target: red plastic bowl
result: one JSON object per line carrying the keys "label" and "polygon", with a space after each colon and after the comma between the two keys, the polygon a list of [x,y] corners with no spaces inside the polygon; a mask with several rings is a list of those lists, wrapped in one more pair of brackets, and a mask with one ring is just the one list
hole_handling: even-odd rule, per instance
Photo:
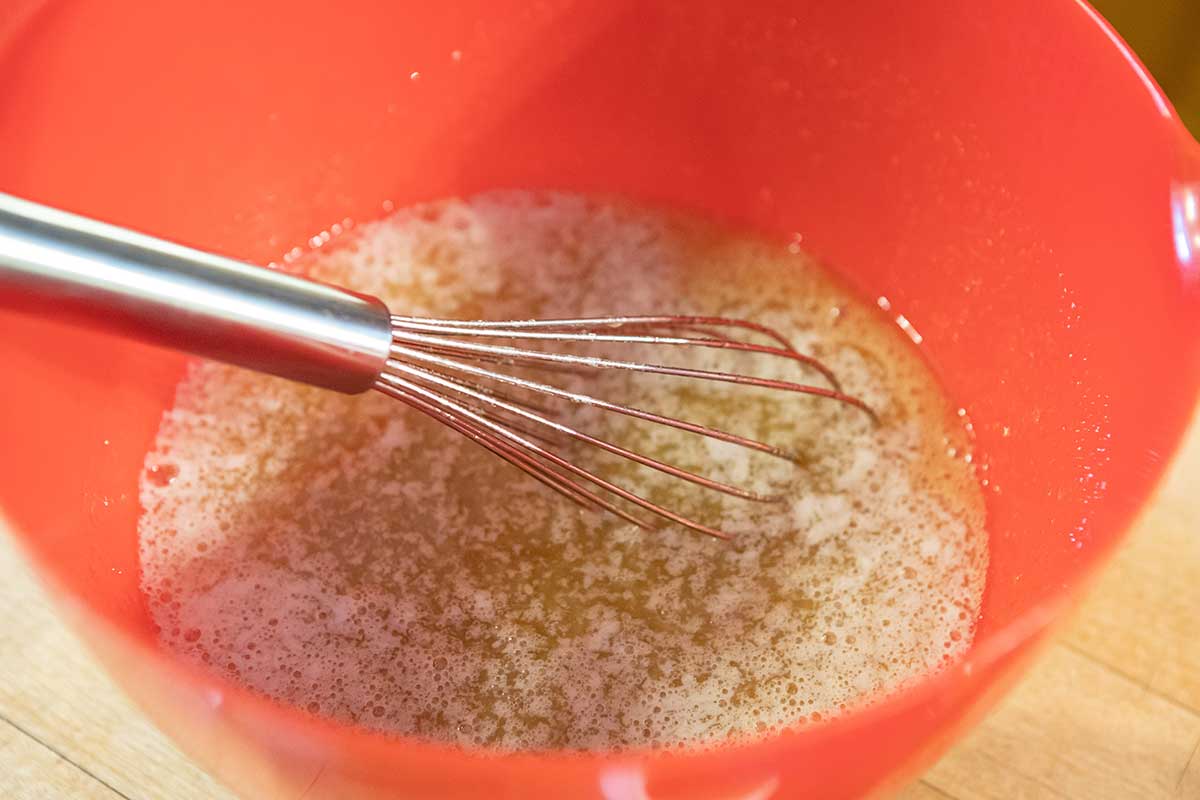
{"label": "red plastic bowl", "polygon": [[801,233],[806,247],[910,320],[949,391],[972,416],[988,484],[992,565],[976,642],[966,661],[876,706],[828,724],[706,754],[485,757],[343,727],[255,697],[216,677],[186,669],[156,648],[138,583],[136,478],[184,360],[177,356],[23,317],[0,315],[0,506],[40,569],[124,687],[204,764],[249,797],[305,797],[842,798],[886,789],[927,762],[996,694],[1052,620],[1111,551],[1150,491],[1194,407],[1200,372],[1200,154],[1143,68],[1092,10],[1073,0],[811,2],[472,0],[340,4],[271,0],[235,4],[74,1],[41,8],[9,0],[10,17],[0,21],[0,189],[253,261],[268,262],[338,221],[379,217],[387,201],[398,204],[498,187],[549,187],[625,194],[707,212],[782,236]]}

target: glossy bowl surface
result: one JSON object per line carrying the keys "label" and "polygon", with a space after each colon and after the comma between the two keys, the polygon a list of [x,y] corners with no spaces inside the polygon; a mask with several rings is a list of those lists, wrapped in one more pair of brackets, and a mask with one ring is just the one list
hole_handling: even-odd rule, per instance
{"label": "glossy bowl surface", "polygon": [[693,0],[467,0],[325,3],[308,0],[147,4],[124,0],[76,0],[46,4],[11,0],[0,20],[0,190],[253,261],[270,262],[337,222],[378,218],[388,206],[500,187],[616,192],[714,215],[802,243],[920,332],[924,352],[973,422],[987,491],[992,565],[976,643],[965,662],[865,711],[763,741],[690,756],[534,754],[496,759],[377,735],[306,716],[179,665],[157,649],[137,580],[137,473],[185,361],[168,353],[10,313],[0,315],[0,509],[67,610],[124,687],[201,762],[249,797],[462,797],[681,798],[852,797],[886,789],[928,762],[1004,687],[1046,628],[1112,550],[1151,491],[1195,405],[1200,364],[1200,154],[1143,68],[1095,13],[1076,0],[925,0],[916,3]]}

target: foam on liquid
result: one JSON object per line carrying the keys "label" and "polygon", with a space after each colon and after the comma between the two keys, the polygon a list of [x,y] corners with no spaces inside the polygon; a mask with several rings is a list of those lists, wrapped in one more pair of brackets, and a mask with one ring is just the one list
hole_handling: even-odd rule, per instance
{"label": "foam on liquid", "polygon": [[[559,194],[499,193],[413,208],[357,230],[349,242],[309,257],[310,274],[381,297],[398,313],[465,318],[565,317],[620,312],[700,313],[744,317],[774,326],[836,370],[846,389],[873,404],[884,424],[827,400],[677,380],[612,374],[580,386],[606,397],[739,431],[802,453],[804,467],[622,418],[567,412],[601,434],[718,479],[787,493],[788,503],[765,506],[689,488],[571,445],[569,454],[738,535],[730,544],[678,529],[649,532],[576,507],[447,429],[382,396],[346,397],[211,363],[192,367],[164,419],[141,482],[140,550],[145,592],[164,647],[279,700],[380,730],[507,749],[696,745],[820,719],[946,665],[968,648],[984,584],[987,556],[981,495],[963,458],[969,442],[909,343],[802,254],[701,221],[614,201]],[[820,382],[793,363],[695,350],[682,363],[711,369],[737,364],[762,376]]]}

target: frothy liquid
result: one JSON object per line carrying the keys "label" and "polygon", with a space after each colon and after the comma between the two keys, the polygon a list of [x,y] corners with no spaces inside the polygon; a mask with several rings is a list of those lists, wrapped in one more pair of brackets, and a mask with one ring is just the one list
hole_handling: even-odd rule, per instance
{"label": "frothy liquid", "polygon": [[[728,544],[677,528],[652,532],[576,507],[449,430],[382,396],[345,397],[214,364],[193,367],[164,419],[141,484],[140,549],[144,589],[164,647],[280,700],[368,727],[453,742],[516,749],[696,745],[820,719],[943,666],[966,651],[982,593],[987,556],[982,499],[964,455],[969,442],[911,345],[804,255],[700,221],[612,201],[557,194],[504,193],[414,208],[360,229],[339,248],[311,255],[310,274],[381,297],[398,313],[463,318],[565,317],[619,313],[697,313],[744,317],[776,327],[834,369],[848,391],[872,403],[883,423],[829,400],[672,379],[611,374],[578,386],[611,399],[737,431],[801,453],[802,466],[619,417],[566,411],[593,432],[721,480],[787,494],[784,504],[763,505],[705,492],[573,446],[568,453],[669,504],[738,535]],[[791,362],[692,350],[685,363],[820,384],[820,377]]]}

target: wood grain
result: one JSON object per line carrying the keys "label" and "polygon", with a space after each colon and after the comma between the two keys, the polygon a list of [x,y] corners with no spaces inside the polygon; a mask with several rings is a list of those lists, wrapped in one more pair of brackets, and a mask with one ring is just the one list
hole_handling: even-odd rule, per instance
{"label": "wood grain", "polygon": [[[25,761],[23,755],[31,751],[4,751],[1,772],[25,768],[29,773],[22,784],[0,791],[0,797],[16,800],[76,797],[55,787],[64,763],[97,785],[89,790],[108,794],[80,795],[133,800],[167,798],[174,800],[233,800],[233,796],[184,756],[135,709],[56,616],[6,534],[0,546],[0,620],[0,716],[11,731],[19,731],[59,760]],[[35,770],[30,764],[45,765]]]}
{"label": "wood grain", "polygon": [[[1131,798],[1173,798],[1196,741],[1200,739],[1200,716],[1148,692],[1135,682],[1064,645],[1053,648],[1017,692],[925,776],[928,782],[959,800],[1002,800],[1020,797],[1062,797],[1100,800]],[[1003,771],[1002,779],[980,779]]]}
{"label": "wood grain", "polygon": [[1024,680],[985,721],[926,774],[924,781],[958,800],[1010,800],[1016,798],[1150,798],[1200,800],[1200,605],[1200,424],[1198,420],[1152,504],[1067,629]]}
{"label": "wood grain", "polygon": [[0,764],[4,765],[0,773],[0,796],[19,798],[44,798],[67,797],[89,800],[104,800],[119,796],[113,789],[58,754],[53,750],[10,723],[0,723]]}
{"label": "wood grain", "polygon": [[1200,500],[1200,459],[1194,457],[1174,470],[1140,525],[1139,534],[1130,540],[1089,597],[1085,610],[1063,640],[1080,652],[1112,667],[1149,691],[1200,713],[1200,626],[1198,620],[1200,589],[1200,527],[1197,510]]}
{"label": "wood grain", "polygon": [[[1195,425],[1166,483],[1073,622],[1002,704],[919,781],[902,790],[899,800],[1200,800],[1200,581],[1200,425]],[[9,538],[0,533],[0,708],[0,797],[13,799],[76,798],[103,800],[233,800],[233,796],[182,755],[123,697],[54,615]]]}

